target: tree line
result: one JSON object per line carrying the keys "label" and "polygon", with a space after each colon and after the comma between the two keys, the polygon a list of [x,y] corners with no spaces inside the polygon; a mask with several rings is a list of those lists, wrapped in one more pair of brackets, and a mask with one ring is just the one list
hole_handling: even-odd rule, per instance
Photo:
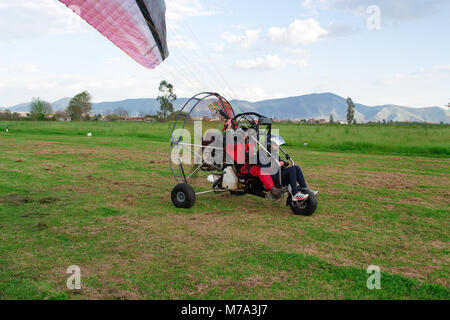
{"label": "tree line", "polygon": [[[83,91],[72,98],[67,107],[63,110],[54,111],[52,104],[40,98],[33,98],[30,105],[30,109],[25,118],[19,113],[8,110],[0,111],[0,120],[21,120],[25,119],[29,120],[42,121],[60,120],[69,121],[80,121],[99,120],[104,115],[98,114],[94,115],[91,113],[92,109],[92,95],[87,91]],[[140,117],[150,117],[164,121],[172,119],[177,114],[173,108],[173,103],[177,98],[172,84],[164,80],[159,83],[159,90],[160,94],[157,99],[160,104],[160,109],[156,115],[147,115],[143,112],[138,113]],[[107,120],[119,120],[129,117],[129,112],[124,108],[120,107],[104,116]]]}

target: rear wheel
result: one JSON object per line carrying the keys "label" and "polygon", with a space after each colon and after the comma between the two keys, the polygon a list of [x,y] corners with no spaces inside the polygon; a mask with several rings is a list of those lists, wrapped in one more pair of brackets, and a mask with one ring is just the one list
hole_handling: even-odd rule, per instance
{"label": "rear wheel", "polygon": [[175,207],[180,208],[191,208],[194,204],[196,199],[196,195],[195,192],[191,186],[185,183],[180,183],[174,187],[171,193],[171,199]]}
{"label": "rear wheel", "polygon": [[292,197],[289,195],[287,202],[291,209],[293,213],[297,215],[310,216],[314,213],[317,208],[317,199],[315,195],[309,189],[307,193],[309,195],[308,199],[302,202],[298,203],[293,203],[292,201]]}

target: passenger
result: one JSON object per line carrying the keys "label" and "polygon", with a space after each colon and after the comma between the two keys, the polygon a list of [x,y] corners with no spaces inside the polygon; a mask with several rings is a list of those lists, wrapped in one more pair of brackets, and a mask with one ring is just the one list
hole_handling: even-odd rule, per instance
{"label": "passenger", "polygon": [[[318,195],[318,191],[310,190],[308,188],[302,171],[299,166],[295,166],[289,167],[289,163],[283,161],[279,161],[281,169],[281,182],[283,186],[290,186],[292,194],[292,201],[296,202],[306,200],[309,196],[308,191],[310,191],[316,196]],[[280,137],[276,136],[271,137],[272,147],[272,151],[278,152],[280,145],[284,144],[284,140]],[[273,179],[276,181],[280,181],[278,172]],[[297,182],[300,186],[301,190],[299,192]]]}
{"label": "passenger", "polygon": [[[241,165],[239,169],[241,174],[249,174],[254,177],[258,178],[262,183],[267,191],[270,191],[271,195],[275,197],[280,197],[281,193],[281,189],[276,187],[274,183],[271,175],[262,173],[260,165],[254,164],[249,164],[249,157],[247,156],[250,149],[249,145],[248,140],[243,143],[236,142],[226,142],[225,147],[225,152],[230,155],[235,162],[236,163]],[[232,130],[236,130],[238,126],[229,119],[225,121],[223,131]]]}

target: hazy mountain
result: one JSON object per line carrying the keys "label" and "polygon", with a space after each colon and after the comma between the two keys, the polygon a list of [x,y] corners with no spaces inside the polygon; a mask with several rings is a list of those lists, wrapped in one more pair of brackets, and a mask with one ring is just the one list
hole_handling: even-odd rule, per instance
{"label": "hazy mountain", "polygon": [[[160,107],[159,102],[155,99],[149,98],[147,99],[130,99],[121,101],[109,102],[93,103],[92,113],[108,114],[112,112],[118,108],[122,108],[128,111],[129,115],[137,115],[142,113],[146,115],[151,114],[151,115],[156,114]],[[188,99],[184,98],[180,98],[175,102],[174,107],[175,110],[179,109],[186,103]]]}
{"label": "hazy mountain", "polygon": [[53,110],[56,111],[65,110],[68,106],[71,99],[71,98],[66,97],[51,103],[53,107]]}
{"label": "hazy mountain", "polygon": [[[271,100],[267,100],[254,103],[244,102],[241,104],[248,110],[251,108],[264,115],[279,119],[308,119],[312,118],[329,120],[330,114],[333,114],[334,120],[345,120],[347,112],[347,104],[346,99],[337,95],[330,93],[322,93],[320,94],[312,94],[295,97],[291,97]],[[356,110],[355,117],[358,122],[381,121],[384,119],[387,121],[421,121],[439,123],[439,122],[450,123],[447,111],[440,107],[418,108],[412,108],[393,105],[373,106],[373,107],[360,104],[355,104]]]}
{"label": "hazy mountain", "polygon": [[[254,111],[273,118],[280,119],[324,119],[328,120],[331,113],[335,120],[346,120],[347,105],[346,99],[337,95],[330,93],[321,93],[319,94],[314,94],[255,102],[251,102],[240,100],[230,101],[233,105],[238,107],[241,111]],[[385,120],[402,121],[438,122],[450,123],[449,112],[439,107],[417,108],[412,108],[393,105],[372,106],[368,106],[361,104],[355,104],[356,108],[355,117],[358,122],[379,121]],[[130,99],[121,101],[93,103],[92,113],[108,114],[119,108],[126,109],[130,115],[138,115],[139,113],[150,114],[155,114],[159,109],[159,104],[156,99],[150,98],[146,99]],[[64,109],[68,104],[71,98],[64,98],[52,103],[54,110]],[[29,102],[8,108],[12,111],[21,112],[29,112]],[[176,101],[174,108],[176,110],[180,109],[188,99],[181,98]]]}
{"label": "hazy mountain", "polygon": [[11,111],[12,112],[29,112],[30,110],[30,102],[26,103],[24,103],[11,107],[6,108],[6,109]]}
{"label": "hazy mountain", "polygon": [[[72,98],[63,98],[51,103],[54,111],[65,110],[68,105],[71,99]],[[22,103],[18,105],[12,107],[6,108],[9,110],[13,112],[30,112],[31,104],[31,102],[25,102],[27,103]]]}

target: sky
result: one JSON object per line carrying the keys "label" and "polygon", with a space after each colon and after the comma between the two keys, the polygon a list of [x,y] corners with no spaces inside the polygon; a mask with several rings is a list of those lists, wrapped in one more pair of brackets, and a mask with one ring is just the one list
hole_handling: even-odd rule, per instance
{"label": "sky", "polygon": [[201,91],[219,92],[227,98],[255,101],[314,93],[331,92],[366,105],[394,104],[413,107],[444,106],[450,101],[450,0],[179,0],[166,0],[169,58],[154,70],[146,70],[57,0],[0,0],[0,106],[8,107],[39,97],[51,102],[88,90],[92,95],[95,102],[157,97],[159,81],[166,80],[172,83],[179,97],[190,97]]}

